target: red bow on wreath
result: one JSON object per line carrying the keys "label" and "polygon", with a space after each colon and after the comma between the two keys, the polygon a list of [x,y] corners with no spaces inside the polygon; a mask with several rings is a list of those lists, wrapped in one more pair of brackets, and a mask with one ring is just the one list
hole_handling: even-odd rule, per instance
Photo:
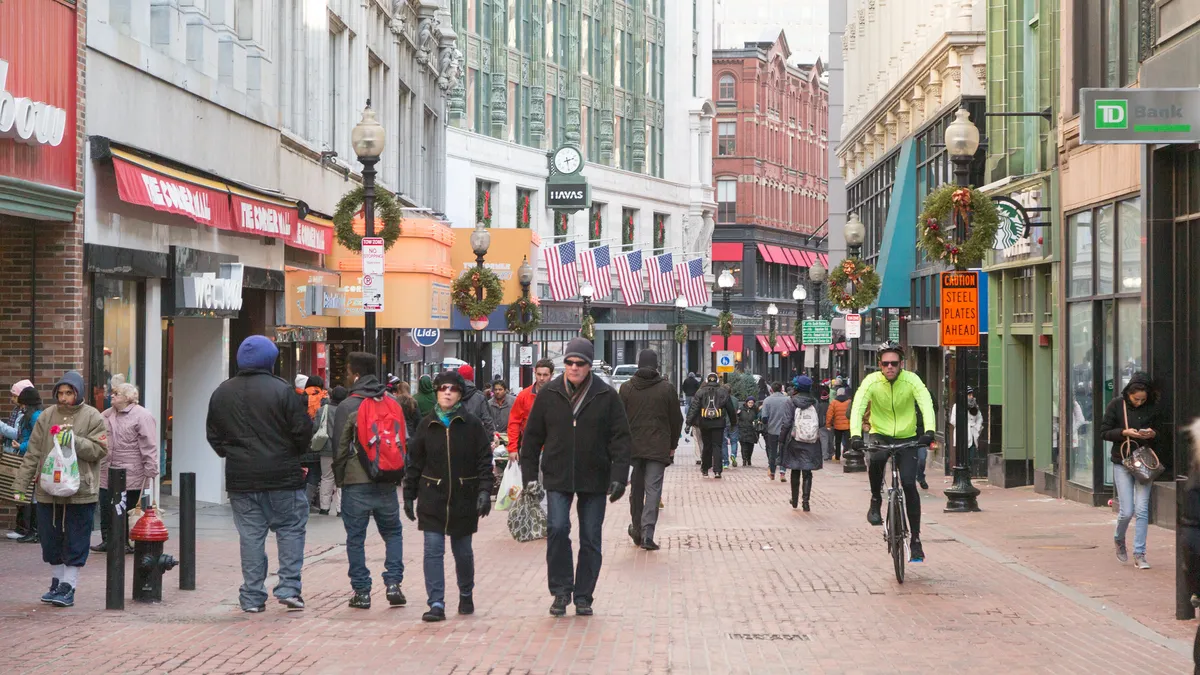
{"label": "red bow on wreath", "polygon": [[483,210],[483,219],[486,220],[490,218],[490,191],[485,190],[483,194],[483,202],[482,206]]}

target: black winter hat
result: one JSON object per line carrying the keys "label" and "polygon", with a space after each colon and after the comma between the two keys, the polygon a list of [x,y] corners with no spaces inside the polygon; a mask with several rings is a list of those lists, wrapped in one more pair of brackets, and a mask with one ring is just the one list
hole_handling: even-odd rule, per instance
{"label": "black winter hat", "polygon": [[451,384],[457,386],[460,392],[465,392],[466,384],[461,374],[456,371],[450,370],[439,373],[433,382],[435,390],[440,388],[443,384]]}
{"label": "black winter hat", "polygon": [[339,404],[348,397],[348,392],[346,388],[340,385],[333,388],[330,393],[330,398],[331,404],[335,406]]}
{"label": "black winter hat", "polygon": [[639,353],[638,358],[637,365],[639,369],[659,370],[659,356],[657,352],[652,349],[644,349]]}
{"label": "black winter hat", "polygon": [[564,359],[573,357],[581,359],[586,361],[589,366],[594,362],[594,346],[592,342],[586,338],[582,337],[576,337],[568,342],[567,348],[564,355]]}

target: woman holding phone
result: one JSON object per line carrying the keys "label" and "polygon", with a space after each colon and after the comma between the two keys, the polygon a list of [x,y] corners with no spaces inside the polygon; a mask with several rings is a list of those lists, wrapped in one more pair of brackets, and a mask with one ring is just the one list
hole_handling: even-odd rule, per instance
{"label": "woman holding phone", "polygon": [[1128,559],[1125,537],[1130,521],[1135,519],[1134,561],[1136,569],[1150,569],[1146,556],[1146,543],[1148,527],[1149,505],[1152,485],[1139,483],[1123,464],[1122,446],[1128,439],[1131,443],[1130,451],[1140,445],[1152,449],[1156,447],[1157,430],[1160,426],[1160,412],[1157,405],[1158,396],[1149,375],[1143,371],[1133,374],[1120,397],[1114,398],[1107,406],[1100,428],[1102,438],[1112,443],[1113,480],[1119,503],[1119,512],[1114,539],[1116,557],[1124,564]]}

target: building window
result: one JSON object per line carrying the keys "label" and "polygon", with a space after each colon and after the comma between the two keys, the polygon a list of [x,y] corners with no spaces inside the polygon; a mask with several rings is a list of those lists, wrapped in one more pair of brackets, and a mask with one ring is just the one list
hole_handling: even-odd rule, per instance
{"label": "building window", "polygon": [[726,74],[719,79],[718,95],[718,99],[722,101],[733,101],[736,99],[735,88],[735,79],[732,75]]}
{"label": "building window", "polygon": [[496,184],[487,181],[476,180],[476,223],[483,223],[485,227],[489,228],[493,226],[493,221],[494,209],[496,201]]}
{"label": "building window", "polygon": [[668,217],[666,214],[655,213],[653,216],[653,246],[655,255],[660,255],[663,251],[666,245]]}
{"label": "building window", "polygon": [[517,188],[517,209],[516,218],[517,228],[522,229],[531,229],[534,225],[533,220],[534,206],[533,197],[534,191],[529,189]]}
{"label": "building window", "polygon": [[601,245],[603,238],[603,218],[604,204],[594,201],[590,208],[588,225],[589,237],[589,247],[595,247]]}
{"label": "building window", "polygon": [[125,382],[141,386],[145,384],[138,366],[144,362],[144,355],[139,353],[140,336],[146,331],[139,300],[144,293],[141,282],[96,274],[93,281],[92,340],[92,394],[90,403],[102,411],[110,406],[112,386]]}
{"label": "building window", "polygon": [[636,231],[637,209],[622,208],[622,215],[621,233],[622,251],[632,251],[636,240]]}
{"label": "building window", "polygon": [[717,182],[717,200],[718,204],[717,217],[717,222],[724,224],[731,224],[736,222],[737,183],[735,179],[719,179]]}
{"label": "building window", "polygon": [[736,122],[718,122],[718,156],[731,156],[735,154],[736,126]]}

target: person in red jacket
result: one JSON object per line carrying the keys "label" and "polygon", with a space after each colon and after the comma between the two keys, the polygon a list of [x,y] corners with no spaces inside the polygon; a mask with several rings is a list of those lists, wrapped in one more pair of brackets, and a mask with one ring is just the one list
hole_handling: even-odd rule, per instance
{"label": "person in red jacket", "polygon": [[534,367],[534,376],[535,380],[533,386],[525,388],[517,397],[510,412],[507,430],[509,455],[510,462],[517,462],[520,445],[520,437],[528,418],[538,391],[553,378],[554,364],[550,359],[540,359]]}

